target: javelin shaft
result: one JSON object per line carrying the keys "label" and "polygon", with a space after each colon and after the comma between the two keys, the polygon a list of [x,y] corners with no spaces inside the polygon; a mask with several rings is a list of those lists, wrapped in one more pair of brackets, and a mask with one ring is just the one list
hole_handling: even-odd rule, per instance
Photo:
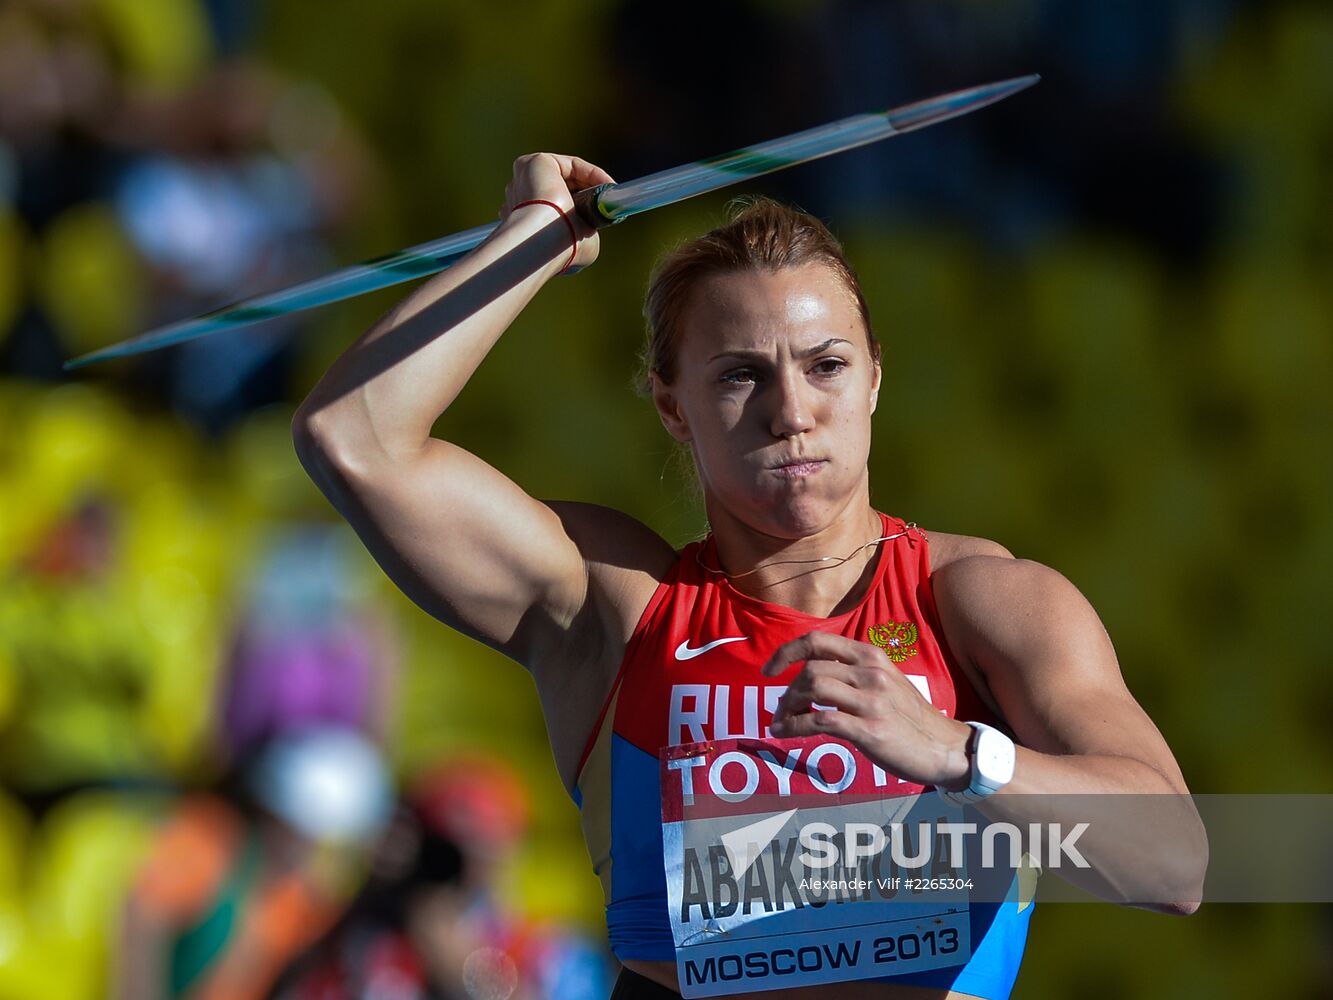
{"label": "javelin shaft", "polygon": [[350,298],[445,270],[486,238],[499,224],[491,223],[337,270],[329,274],[195,317],[160,327],[142,335],[71,360],[63,367],[71,369],[113,358],[155,350],[214,333],[241,327]]}
{"label": "javelin shaft", "polygon": [[[608,184],[577,193],[575,200],[580,214],[594,226],[608,226],[636,214],[752,178],[956,117],[998,101],[1038,82],[1034,75],[962,90],[874,114],[859,115],[620,184]],[[274,292],[233,304],[203,315],[173,323],[66,362],[66,370],[117,357],[133,355],[342,300],[444,270],[484,240],[499,224],[493,222],[358,264]]]}
{"label": "javelin shaft", "polygon": [[597,199],[597,210],[609,221],[616,222],[643,211],[664,206],[747,179],[859,147],[895,135],[899,135],[975,111],[1029,87],[1039,79],[1036,74],[970,88],[877,113],[857,115],[780,138],[620,184],[604,186]]}

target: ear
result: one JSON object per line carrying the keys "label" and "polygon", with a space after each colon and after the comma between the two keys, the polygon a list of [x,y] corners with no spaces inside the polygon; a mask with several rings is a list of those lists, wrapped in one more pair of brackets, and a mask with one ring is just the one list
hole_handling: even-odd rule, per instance
{"label": "ear", "polygon": [[882,371],[882,367],[879,362],[875,362],[873,366],[873,378],[870,393],[870,409],[872,416],[876,409],[879,390],[881,383]]}
{"label": "ear", "polygon": [[652,398],[664,428],[677,442],[686,443],[692,440],[692,435],[681,408],[679,399],[673,387],[665,384],[654,371],[650,374]]}

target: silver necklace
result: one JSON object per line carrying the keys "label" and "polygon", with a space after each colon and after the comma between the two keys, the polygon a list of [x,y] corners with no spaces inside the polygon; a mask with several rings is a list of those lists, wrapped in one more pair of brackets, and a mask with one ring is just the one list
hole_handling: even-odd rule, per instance
{"label": "silver necklace", "polygon": [[726,577],[730,580],[740,579],[771,567],[785,565],[801,565],[831,562],[837,565],[845,564],[866,548],[887,541],[906,536],[913,531],[924,536],[924,534],[915,522],[908,522],[902,531],[873,539],[859,546],[845,556],[826,556],[813,559],[793,560],[779,560],[759,565],[752,570],[737,574],[729,574],[724,569],[708,566],[702,559],[703,545],[696,552],[696,560],[701,568],[710,573]]}

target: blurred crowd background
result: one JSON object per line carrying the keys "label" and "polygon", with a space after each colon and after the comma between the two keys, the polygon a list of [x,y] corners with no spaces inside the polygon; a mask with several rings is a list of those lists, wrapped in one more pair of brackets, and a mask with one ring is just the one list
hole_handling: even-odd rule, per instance
{"label": "blurred crowd background", "polygon": [[[66,377],[61,361],[155,325],[492,218],[515,155],[540,148],[579,153],[623,178],[960,86],[1036,71],[1040,86],[983,113],[754,184],[828,219],[860,270],[887,358],[871,475],[876,505],[926,526],[991,537],[1065,572],[1102,612],[1130,686],[1166,734],[1195,792],[1333,791],[1333,634],[1326,626],[1333,571],[1333,7],[1294,0],[939,0],[929,3],[852,0],[515,0],[497,5],[390,0],[368,4],[241,0],[2,0],[0,23],[0,997],[604,997],[614,969],[602,942],[600,892],[548,752],[534,690],[522,670],[430,621],[394,591],[300,472],[289,441],[290,412],[336,353],[395,299],[394,291]],[[700,507],[648,405],[631,392],[647,270],[664,247],[721,219],[726,194],[659,211],[607,234],[595,268],[544,290],[443,420],[442,429],[538,494],[625,508],[679,545],[705,530]],[[1039,907],[1017,996],[1326,996],[1333,980],[1327,907],[1221,905],[1183,921],[1105,906]]]}

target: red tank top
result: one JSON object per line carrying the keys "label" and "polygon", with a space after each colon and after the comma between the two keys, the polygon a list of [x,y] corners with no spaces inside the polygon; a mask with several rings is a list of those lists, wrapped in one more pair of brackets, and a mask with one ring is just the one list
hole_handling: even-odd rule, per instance
{"label": "red tank top", "polygon": [[575,797],[583,812],[583,825],[594,867],[604,882],[611,944],[620,958],[672,958],[671,938],[666,919],[657,752],[664,746],[738,737],[767,737],[773,711],[786,687],[785,678],[764,678],[758,671],[777,646],[815,629],[878,645],[931,704],[951,717],[990,722],[995,721],[945,647],[930,585],[929,543],[924,531],[883,514],[884,535],[872,583],[856,608],[826,619],[748,596],[734,589],[725,576],[705,568],[719,565],[713,538],[688,545],[651,598],[629,642],[620,672],[583,754]]}

